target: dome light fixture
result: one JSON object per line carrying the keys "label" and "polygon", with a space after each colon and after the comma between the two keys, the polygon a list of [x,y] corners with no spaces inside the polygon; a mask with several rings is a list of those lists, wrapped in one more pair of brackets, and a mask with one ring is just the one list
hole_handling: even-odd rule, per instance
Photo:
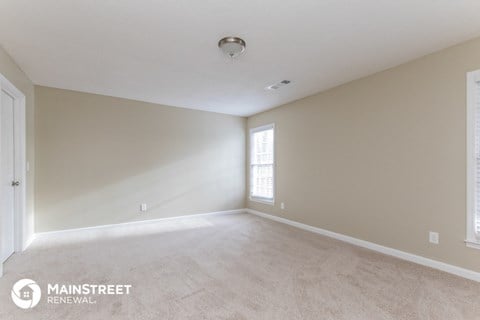
{"label": "dome light fixture", "polygon": [[236,37],[231,36],[223,38],[218,42],[218,47],[227,55],[232,59],[238,56],[245,51],[246,47],[246,43],[243,39]]}

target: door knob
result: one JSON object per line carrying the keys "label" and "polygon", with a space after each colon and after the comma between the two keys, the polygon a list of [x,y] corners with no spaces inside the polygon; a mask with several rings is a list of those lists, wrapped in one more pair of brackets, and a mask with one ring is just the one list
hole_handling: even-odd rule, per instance
{"label": "door knob", "polygon": [[19,186],[20,184],[20,182],[18,181],[12,181],[11,185],[14,186]]}

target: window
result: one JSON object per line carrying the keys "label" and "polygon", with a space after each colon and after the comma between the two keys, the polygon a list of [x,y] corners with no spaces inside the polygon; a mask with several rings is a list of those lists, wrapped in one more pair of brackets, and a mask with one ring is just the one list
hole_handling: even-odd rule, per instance
{"label": "window", "polygon": [[251,129],[250,134],[250,199],[256,201],[271,203],[273,204],[274,200],[274,125],[270,124],[262,127]]}
{"label": "window", "polygon": [[467,246],[480,249],[480,70],[467,73],[467,187],[467,237],[466,242]]}

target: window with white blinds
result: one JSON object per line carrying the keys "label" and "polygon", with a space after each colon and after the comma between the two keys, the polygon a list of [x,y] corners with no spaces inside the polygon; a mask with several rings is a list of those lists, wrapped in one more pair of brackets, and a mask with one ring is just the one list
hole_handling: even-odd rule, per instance
{"label": "window with white blinds", "polygon": [[253,200],[259,200],[273,203],[274,199],[274,124],[251,129],[250,134],[250,198]]}
{"label": "window with white blinds", "polygon": [[480,70],[467,73],[467,163],[467,182],[468,186],[467,195],[467,237],[466,241],[467,245],[480,249]]}
{"label": "window with white blinds", "polygon": [[475,207],[474,224],[475,232],[478,236],[480,232],[480,81],[476,81],[474,86],[475,94]]}

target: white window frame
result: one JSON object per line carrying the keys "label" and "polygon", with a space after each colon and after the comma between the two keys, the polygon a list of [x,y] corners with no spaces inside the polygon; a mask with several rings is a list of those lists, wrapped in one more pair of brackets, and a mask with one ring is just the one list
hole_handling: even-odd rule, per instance
{"label": "white window frame", "polygon": [[[275,183],[276,179],[275,178],[276,174],[275,170],[276,166],[275,143],[276,140],[275,135],[275,123],[268,124],[250,129],[249,136],[249,200],[252,201],[261,203],[265,204],[274,205],[275,201]],[[252,196],[252,186],[253,182],[252,175],[252,154],[253,138],[253,134],[262,131],[268,130],[273,128],[273,163],[272,192],[272,199]]]}
{"label": "white window frame", "polygon": [[476,83],[480,81],[480,70],[478,70],[467,73],[467,178],[467,223],[466,238],[465,242],[468,247],[480,249],[480,235],[475,233],[476,205],[475,193],[476,178],[475,139],[475,120],[477,100]]}

